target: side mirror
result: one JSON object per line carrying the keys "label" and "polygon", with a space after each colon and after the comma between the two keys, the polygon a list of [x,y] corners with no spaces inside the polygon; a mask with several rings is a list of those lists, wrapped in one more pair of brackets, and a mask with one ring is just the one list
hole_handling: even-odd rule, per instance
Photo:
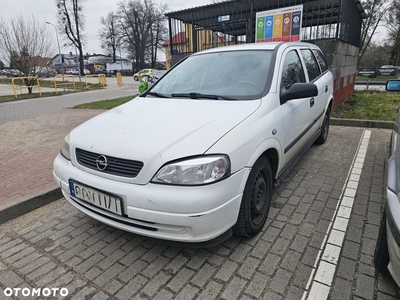
{"label": "side mirror", "polygon": [[400,91],[400,80],[390,80],[386,82],[386,90],[389,91]]}
{"label": "side mirror", "polygon": [[285,103],[287,101],[297,99],[313,97],[318,96],[318,89],[316,85],[312,83],[295,83],[288,89],[290,90],[283,90],[281,93],[281,103]]}

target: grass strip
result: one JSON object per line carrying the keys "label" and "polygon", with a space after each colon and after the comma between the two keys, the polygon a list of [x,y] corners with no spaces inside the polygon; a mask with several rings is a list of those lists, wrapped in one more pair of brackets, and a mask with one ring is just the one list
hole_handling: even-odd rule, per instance
{"label": "grass strip", "polygon": [[103,100],[94,102],[77,105],[72,108],[76,109],[99,109],[108,110],[114,108],[131,100],[135,98],[137,96],[135,95],[131,96],[128,96],[112,99]]}
{"label": "grass strip", "polygon": [[356,91],[347,101],[335,108],[332,112],[332,117],[347,119],[357,119],[379,121],[394,121],[396,116],[397,109],[400,104],[400,93],[381,91],[374,91]]}

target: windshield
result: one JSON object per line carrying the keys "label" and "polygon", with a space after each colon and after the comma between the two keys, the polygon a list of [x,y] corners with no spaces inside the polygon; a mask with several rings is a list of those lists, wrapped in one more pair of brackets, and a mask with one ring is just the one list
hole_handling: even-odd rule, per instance
{"label": "windshield", "polygon": [[254,99],[259,98],[265,89],[270,68],[271,63],[272,51],[241,50],[243,51],[238,51],[206,53],[189,57],[174,68],[152,87],[149,94],[157,96],[202,99],[220,99],[233,100]]}

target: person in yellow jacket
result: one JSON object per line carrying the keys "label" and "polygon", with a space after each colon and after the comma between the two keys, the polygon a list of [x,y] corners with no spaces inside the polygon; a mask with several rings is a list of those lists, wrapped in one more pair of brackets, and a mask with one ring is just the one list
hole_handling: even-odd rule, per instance
{"label": "person in yellow jacket", "polygon": [[148,86],[148,80],[147,76],[144,76],[141,81],[139,85],[139,93],[141,94],[145,92],[147,90]]}

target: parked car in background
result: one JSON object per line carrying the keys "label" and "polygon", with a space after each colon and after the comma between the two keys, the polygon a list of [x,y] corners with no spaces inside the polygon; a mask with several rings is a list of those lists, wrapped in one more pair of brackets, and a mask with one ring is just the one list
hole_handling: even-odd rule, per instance
{"label": "parked car in background", "polygon": [[140,81],[143,77],[147,77],[149,78],[154,76],[153,71],[153,69],[149,69],[149,68],[147,69],[143,69],[133,75],[134,80],[136,81]]}
{"label": "parked car in background", "polygon": [[93,74],[103,74],[107,76],[110,76],[109,71],[108,73],[107,69],[96,69]]}
{"label": "parked car in background", "polygon": [[5,75],[8,77],[20,77],[25,75],[20,71],[16,69],[6,69],[5,71]]}
{"label": "parked car in background", "polygon": [[41,77],[53,77],[58,74],[57,73],[56,70],[52,69],[44,68],[42,68],[39,73],[38,76]]}
{"label": "parked car in background", "polygon": [[273,186],[281,181],[313,143],[322,144],[328,139],[330,117],[333,101],[333,76],[321,51],[317,46],[309,43],[292,42],[288,43],[257,43],[215,48],[192,54],[181,61],[137,98],[86,122],[73,130],[66,136],[61,150],[54,162],[54,178],[66,199],[84,213],[110,226],[149,237],[204,246],[216,245],[235,233],[243,236],[254,236],[263,229],[272,203]]}
{"label": "parked car in background", "polygon": [[82,75],[90,75],[90,71],[89,70],[85,68],[83,71],[85,73]]}
{"label": "parked car in background", "polygon": [[[391,135],[387,171],[386,201],[374,255],[374,261],[376,269],[383,273],[389,272],[400,288],[400,175],[400,106],[397,111],[397,115],[395,121],[395,125]],[[386,84],[386,90],[393,92],[400,92],[400,80],[389,80]]]}

